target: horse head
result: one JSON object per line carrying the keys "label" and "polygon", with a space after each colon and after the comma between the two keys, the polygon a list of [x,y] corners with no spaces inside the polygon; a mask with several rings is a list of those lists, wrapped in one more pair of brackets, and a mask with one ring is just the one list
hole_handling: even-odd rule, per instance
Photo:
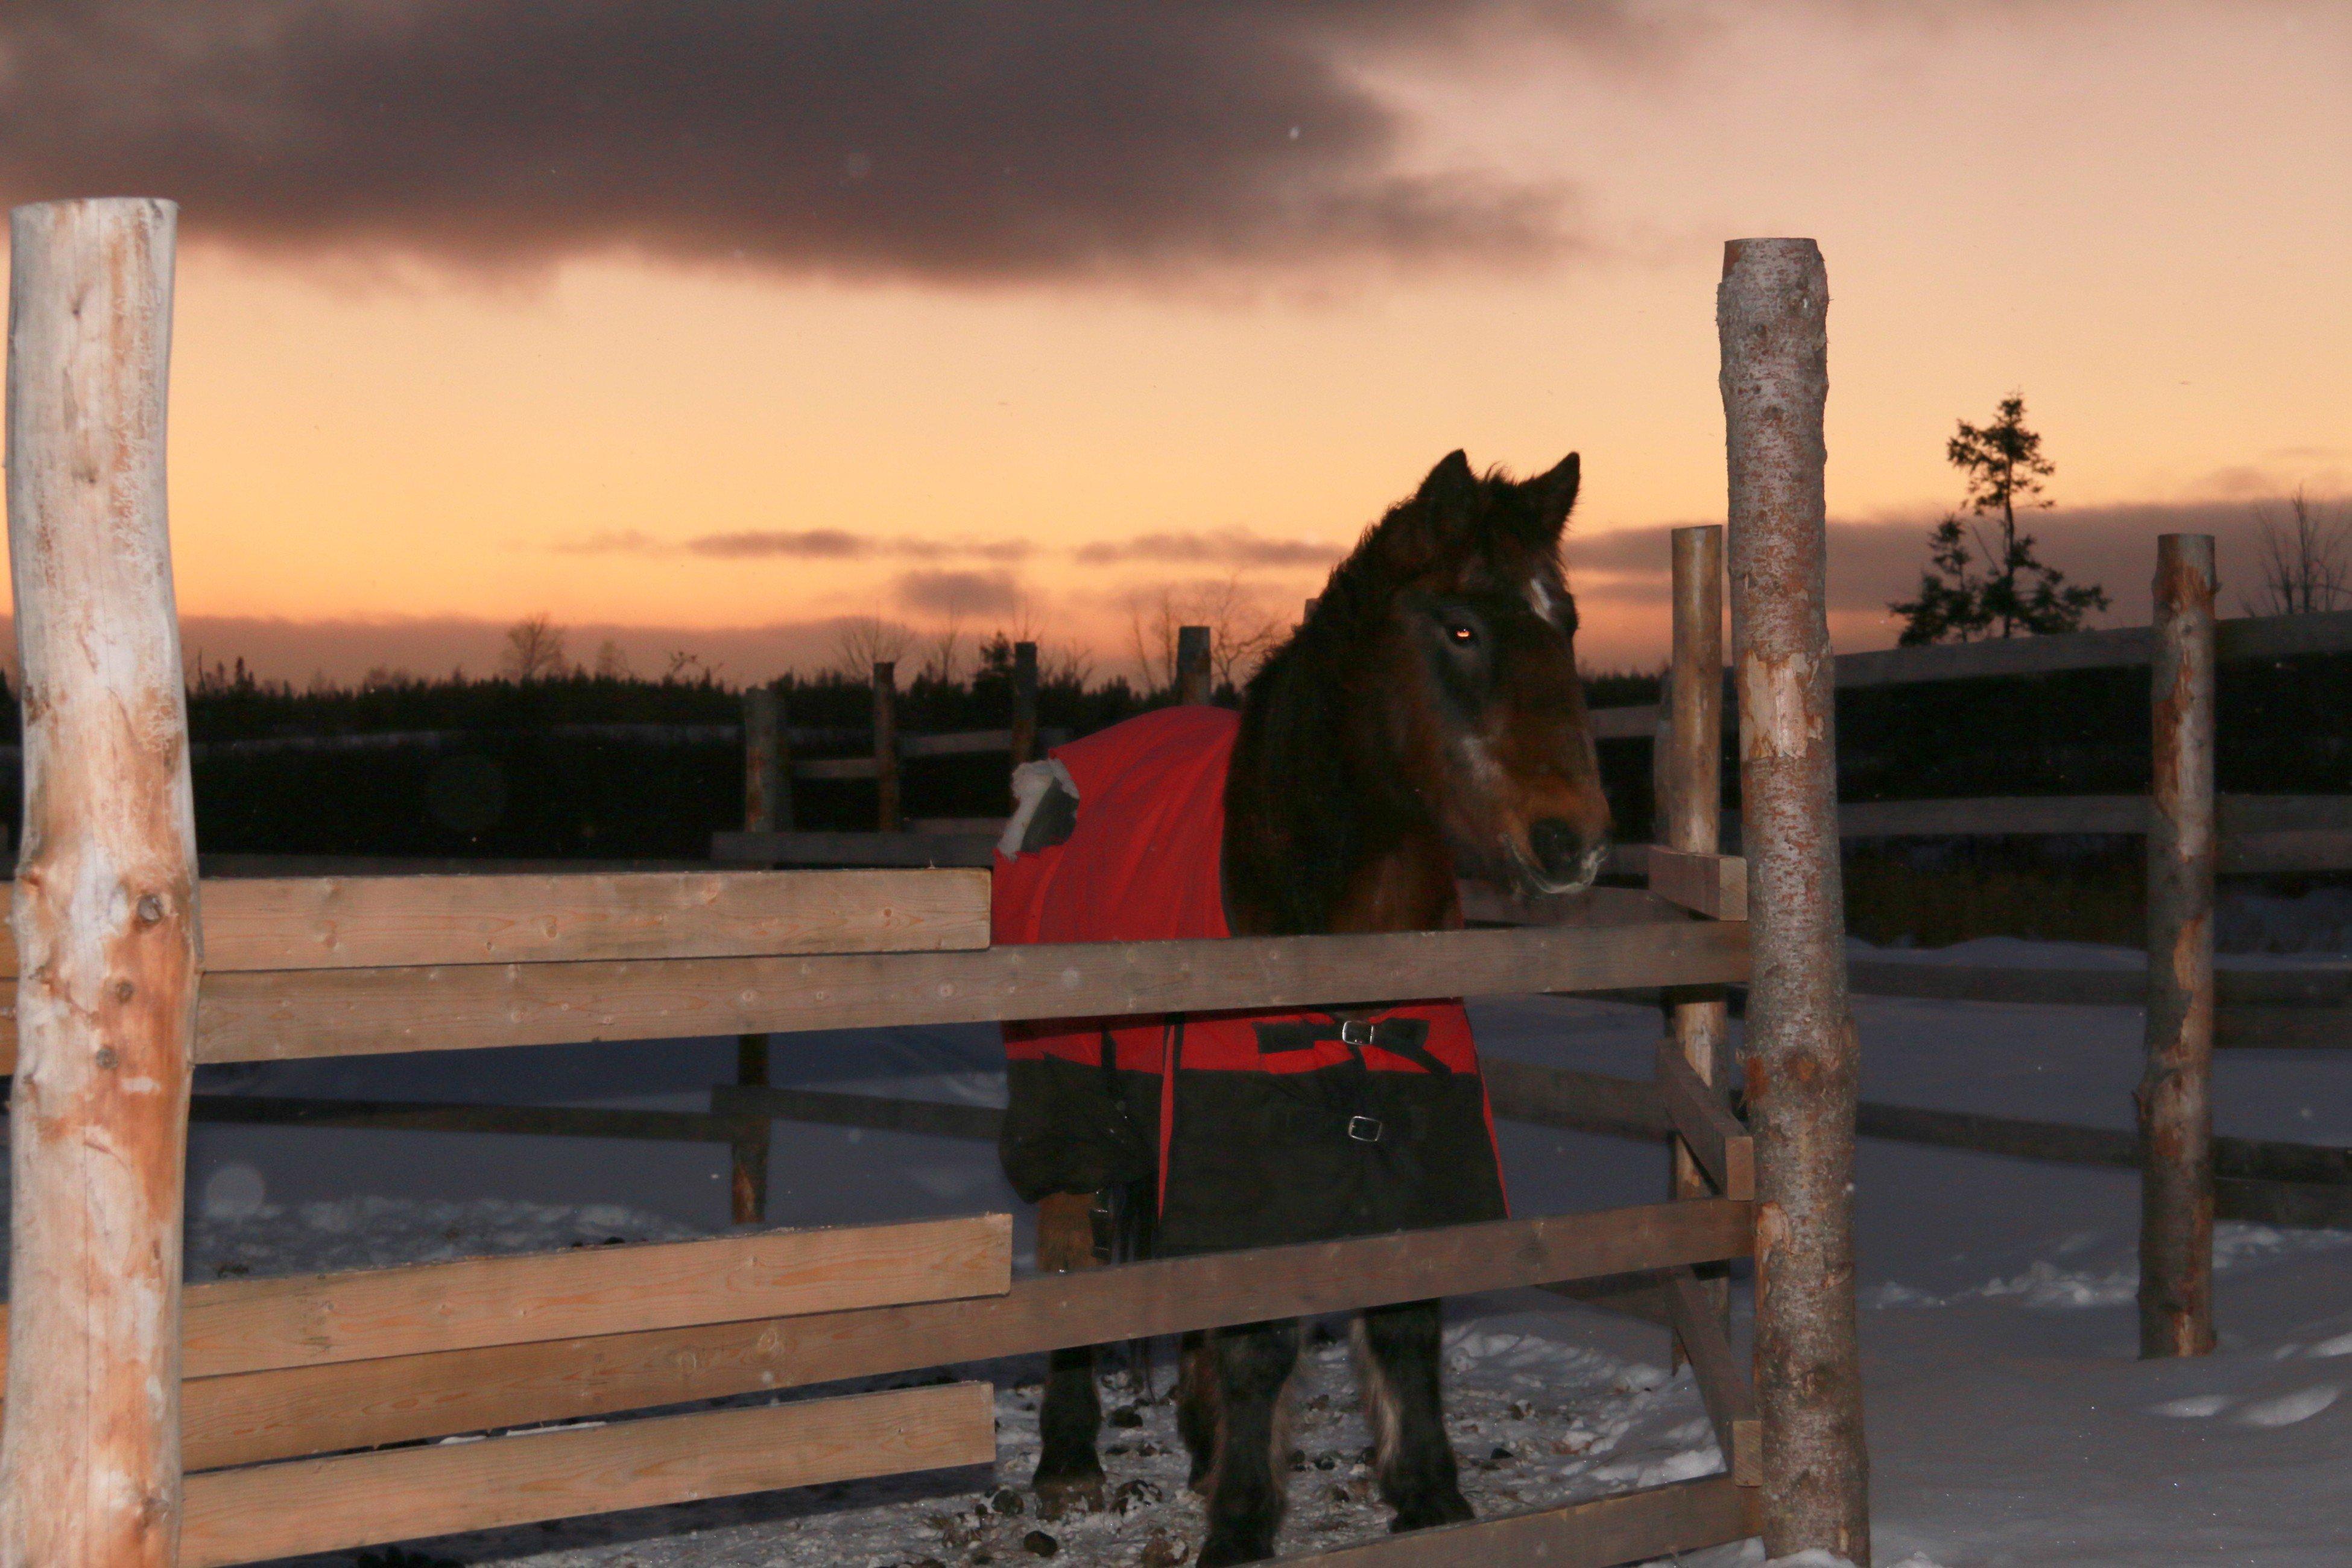
{"label": "horse head", "polygon": [[1576,604],[1564,580],[1559,546],[1579,488],[1580,460],[1572,454],[1542,476],[1517,483],[1498,469],[1478,476],[1458,450],[1439,462],[1411,498],[1391,509],[1334,574],[1335,613],[1344,616],[1385,718],[1383,742],[1393,763],[1434,816],[1463,872],[1504,877],[1527,892],[1562,893],[1587,888],[1606,863],[1611,822],[1575,661]]}

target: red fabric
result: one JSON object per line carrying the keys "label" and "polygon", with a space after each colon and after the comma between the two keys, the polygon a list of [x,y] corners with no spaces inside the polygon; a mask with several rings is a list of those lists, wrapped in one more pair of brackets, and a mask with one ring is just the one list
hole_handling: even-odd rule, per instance
{"label": "red fabric", "polygon": [[[1075,831],[1063,843],[1015,858],[995,857],[992,883],[992,937],[999,944],[1213,939],[1230,936],[1221,897],[1221,854],[1225,777],[1239,719],[1231,710],[1183,705],[1150,713],[1055,750],[1079,793]],[[1181,1062],[1166,1060],[1167,1030],[1163,1018],[1066,1019],[1008,1023],[1003,1027],[1009,1058],[1055,1058],[1098,1065],[1107,1028],[1119,1069],[1171,1078],[1176,1068],[1288,1073],[1339,1068],[1360,1057],[1370,1070],[1423,1072],[1421,1064],[1374,1047],[1351,1047],[1337,1040],[1270,1055],[1260,1052],[1255,1024],[1328,1017],[1318,1011],[1190,1015],[1181,1036]],[[1380,1017],[1420,1017],[1430,1023],[1426,1049],[1453,1072],[1476,1075],[1476,1055],[1465,1012],[1457,1000],[1393,1004]],[[1162,1092],[1163,1154],[1174,1096]]]}

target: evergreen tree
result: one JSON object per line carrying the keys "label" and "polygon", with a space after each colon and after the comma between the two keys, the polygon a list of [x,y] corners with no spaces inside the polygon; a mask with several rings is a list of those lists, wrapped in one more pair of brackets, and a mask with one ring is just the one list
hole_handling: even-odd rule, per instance
{"label": "evergreen tree", "polygon": [[2069,584],[2061,572],[2038,561],[2034,538],[2018,531],[2016,512],[2052,505],[2042,495],[2042,480],[2054,473],[2054,465],[2042,454],[2040,435],[2026,426],[2022,396],[2012,395],[1999,404],[1994,421],[1981,427],[1962,420],[1947,447],[1948,460],[1966,477],[1965,503],[1972,516],[1995,518],[2000,529],[1998,550],[1962,523],[1958,513],[1948,515],[1931,536],[1931,554],[1916,598],[1889,605],[1906,621],[1899,641],[1906,646],[1986,636],[1998,625],[2000,637],[2078,631],[2085,614],[2108,607],[2108,597],[2097,584]]}

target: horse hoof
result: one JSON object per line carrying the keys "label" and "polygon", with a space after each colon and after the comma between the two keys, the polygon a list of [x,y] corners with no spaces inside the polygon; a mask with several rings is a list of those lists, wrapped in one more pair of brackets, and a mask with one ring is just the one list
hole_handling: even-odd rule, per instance
{"label": "horse hoof", "polygon": [[1101,1511],[1106,1504],[1105,1479],[1099,1471],[1091,1475],[1043,1478],[1033,1480],[1033,1490],[1036,1499],[1038,1519],[1055,1521],[1074,1511]]}
{"label": "horse hoof", "polygon": [[1443,1525],[1470,1521],[1475,1518],[1475,1510],[1458,1489],[1450,1489],[1447,1492],[1419,1500],[1410,1506],[1400,1506],[1391,1527],[1391,1532],[1398,1533]]}

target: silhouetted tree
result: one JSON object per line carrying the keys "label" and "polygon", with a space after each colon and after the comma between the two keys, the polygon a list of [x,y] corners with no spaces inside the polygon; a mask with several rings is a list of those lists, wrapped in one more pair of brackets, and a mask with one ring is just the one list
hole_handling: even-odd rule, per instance
{"label": "silhouetted tree", "polygon": [[2347,562],[2347,546],[2352,544],[2352,521],[2314,506],[2300,487],[2289,500],[2289,518],[2283,521],[2260,506],[2253,510],[2263,536],[2263,596],[2247,609],[2250,614],[2289,615],[2337,610],[2352,595],[2352,562]]}
{"label": "silhouetted tree", "polygon": [[2026,426],[2022,396],[2013,395],[1999,404],[1994,422],[1981,427],[1962,420],[1947,447],[1948,461],[1963,472],[1967,486],[1965,502],[1971,515],[1998,519],[2000,531],[1998,550],[1951,513],[1931,535],[1931,553],[1917,598],[1889,605],[1906,621],[1899,642],[1915,645],[1987,635],[1997,625],[2001,636],[2078,631],[2085,614],[2108,607],[2108,597],[2097,584],[2068,584],[2063,574],[2035,558],[2036,540],[2017,531],[2017,510],[2049,507],[2041,484],[2055,468],[2041,451],[2041,437]]}

